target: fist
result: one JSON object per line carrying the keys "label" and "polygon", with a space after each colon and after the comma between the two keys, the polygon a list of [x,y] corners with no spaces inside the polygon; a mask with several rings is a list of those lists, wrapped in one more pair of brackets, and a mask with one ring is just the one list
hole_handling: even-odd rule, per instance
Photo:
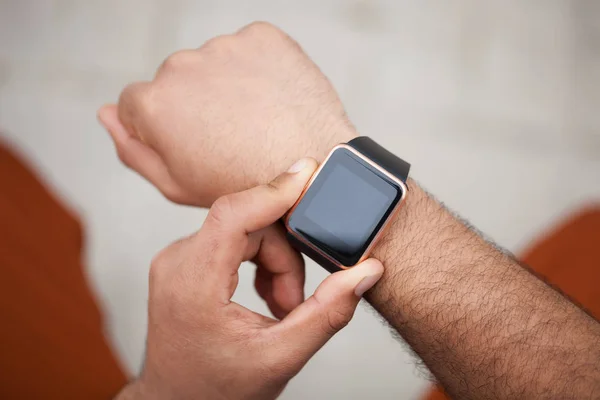
{"label": "fist", "polygon": [[307,156],[321,160],[335,144],[349,140],[356,136],[337,95],[330,83],[294,40],[273,25],[259,22],[246,26],[237,33],[213,38],[198,49],[177,52],[166,59],[152,81],[132,83],[124,89],[117,105],[109,105],[99,109],[99,119],[111,134],[121,161],[153,183],[169,200],[190,205],[207,206],[222,195],[245,189],[270,180],[294,160]]}

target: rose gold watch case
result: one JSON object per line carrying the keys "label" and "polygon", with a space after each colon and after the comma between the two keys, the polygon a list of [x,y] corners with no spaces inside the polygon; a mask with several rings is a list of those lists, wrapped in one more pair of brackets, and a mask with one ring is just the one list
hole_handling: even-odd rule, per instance
{"label": "rose gold watch case", "polygon": [[401,206],[404,202],[408,189],[405,183],[384,169],[375,162],[356,150],[348,144],[339,144],[332,148],[323,162],[319,166],[306,185],[298,199],[287,213],[285,217],[284,222],[287,231],[297,239],[301,241],[337,266],[341,269],[348,269],[355,265],[347,266],[341,264],[337,261],[290,228],[289,224],[289,220],[298,205],[303,199],[307,191],[331,156],[336,150],[342,148],[351,152],[376,169],[396,184],[402,188],[402,196],[384,222],[384,223],[360,258],[357,264],[368,258],[373,248],[389,227],[392,220],[397,214]]}

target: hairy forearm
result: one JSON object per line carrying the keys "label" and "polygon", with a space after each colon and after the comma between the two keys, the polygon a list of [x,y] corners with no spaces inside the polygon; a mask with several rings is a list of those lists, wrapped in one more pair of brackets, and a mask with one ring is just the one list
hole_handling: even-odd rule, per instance
{"label": "hairy forearm", "polygon": [[406,203],[385,238],[377,247],[374,256],[384,262],[386,269],[384,276],[368,296],[369,302],[379,311],[413,348],[449,394],[459,398],[589,398],[600,395],[600,324],[516,262],[513,258],[488,243],[411,181]]}

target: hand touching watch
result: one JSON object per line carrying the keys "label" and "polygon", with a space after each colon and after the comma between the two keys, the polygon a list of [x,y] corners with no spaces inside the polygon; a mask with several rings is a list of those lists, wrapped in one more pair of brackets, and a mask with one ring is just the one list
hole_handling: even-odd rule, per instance
{"label": "hand touching watch", "polygon": [[[222,197],[214,203],[202,228],[198,232],[167,247],[153,261],[150,274],[149,320],[146,358],[141,376],[124,389],[117,399],[180,399],[184,398],[265,400],[277,397],[287,383],[328,339],[349,322],[363,293],[373,286],[382,275],[383,267],[377,260],[369,259],[352,269],[329,276],[306,301],[292,277],[300,272],[302,265],[275,222],[293,205],[316,167],[315,160],[303,159],[269,184]],[[244,260],[253,260],[262,270],[257,285],[261,294],[280,317],[280,321],[253,312],[230,300],[238,283],[238,268]]]}

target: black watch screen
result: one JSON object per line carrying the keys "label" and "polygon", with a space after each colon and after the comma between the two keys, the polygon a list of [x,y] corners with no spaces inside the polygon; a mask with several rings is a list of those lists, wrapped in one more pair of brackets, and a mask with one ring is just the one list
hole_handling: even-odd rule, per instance
{"label": "black watch screen", "polygon": [[339,147],[332,153],[288,219],[288,228],[313,246],[319,249],[342,265],[347,266],[356,265],[402,197],[404,189],[378,169],[347,148]]}

